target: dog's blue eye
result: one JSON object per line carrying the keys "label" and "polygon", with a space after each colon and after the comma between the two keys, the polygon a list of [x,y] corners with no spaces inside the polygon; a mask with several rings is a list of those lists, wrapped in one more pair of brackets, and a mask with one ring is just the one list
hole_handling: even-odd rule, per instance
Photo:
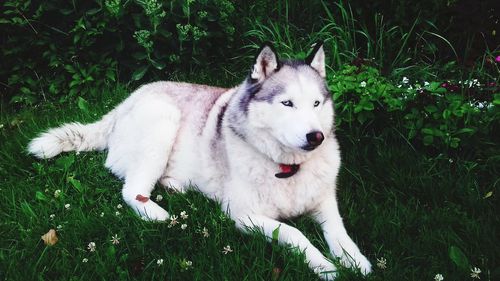
{"label": "dog's blue eye", "polygon": [[284,106],[293,107],[293,103],[289,100],[285,100],[287,101],[283,101],[281,102]]}
{"label": "dog's blue eye", "polygon": [[320,102],[321,101],[315,101],[314,106],[315,107],[319,106]]}

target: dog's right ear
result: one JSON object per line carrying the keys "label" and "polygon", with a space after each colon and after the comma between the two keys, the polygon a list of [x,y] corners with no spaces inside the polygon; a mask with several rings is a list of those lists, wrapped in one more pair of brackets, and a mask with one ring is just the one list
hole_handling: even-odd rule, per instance
{"label": "dog's right ear", "polygon": [[255,61],[251,75],[252,79],[258,82],[262,81],[278,69],[279,65],[278,58],[274,49],[270,43],[266,41],[260,49]]}

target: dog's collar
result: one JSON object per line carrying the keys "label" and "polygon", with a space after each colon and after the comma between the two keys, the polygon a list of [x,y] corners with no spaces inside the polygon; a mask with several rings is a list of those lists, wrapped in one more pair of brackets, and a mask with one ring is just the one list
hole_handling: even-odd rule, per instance
{"label": "dog's collar", "polygon": [[295,174],[296,174],[300,167],[300,164],[279,164],[279,167],[281,172],[275,174],[276,177],[279,178],[287,178],[292,176]]}

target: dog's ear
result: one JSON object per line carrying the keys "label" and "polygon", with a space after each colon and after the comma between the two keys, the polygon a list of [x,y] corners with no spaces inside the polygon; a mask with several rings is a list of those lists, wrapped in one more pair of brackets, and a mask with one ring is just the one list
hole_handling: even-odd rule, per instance
{"label": "dog's ear", "polygon": [[313,50],[312,51],[309,56],[305,59],[305,62],[318,72],[320,76],[324,78],[326,77],[325,60],[325,55],[323,47],[323,43],[322,41],[318,41],[314,46]]}
{"label": "dog's ear", "polygon": [[276,71],[279,67],[279,63],[278,58],[274,49],[270,43],[266,41],[262,46],[259,51],[258,55],[256,56],[255,63],[252,70],[251,78],[259,82],[263,80],[268,77],[272,72]]}

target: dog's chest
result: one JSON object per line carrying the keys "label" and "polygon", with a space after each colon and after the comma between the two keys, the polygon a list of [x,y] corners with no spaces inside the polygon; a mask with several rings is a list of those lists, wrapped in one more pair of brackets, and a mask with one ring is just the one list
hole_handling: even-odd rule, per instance
{"label": "dog's chest", "polygon": [[274,175],[280,171],[277,165],[275,170],[268,167],[258,167],[248,170],[248,176],[237,186],[233,185],[229,194],[233,198],[229,198],[233,203],[231,208],[244,208],[253,212],[276,218],[289,218],[313,211],[318,205],[328,194],[334,192],[335,185],[334,180],[330,176],[326,177],[312,167],[302,167],[293,175],[287,178],[278,178]]}

